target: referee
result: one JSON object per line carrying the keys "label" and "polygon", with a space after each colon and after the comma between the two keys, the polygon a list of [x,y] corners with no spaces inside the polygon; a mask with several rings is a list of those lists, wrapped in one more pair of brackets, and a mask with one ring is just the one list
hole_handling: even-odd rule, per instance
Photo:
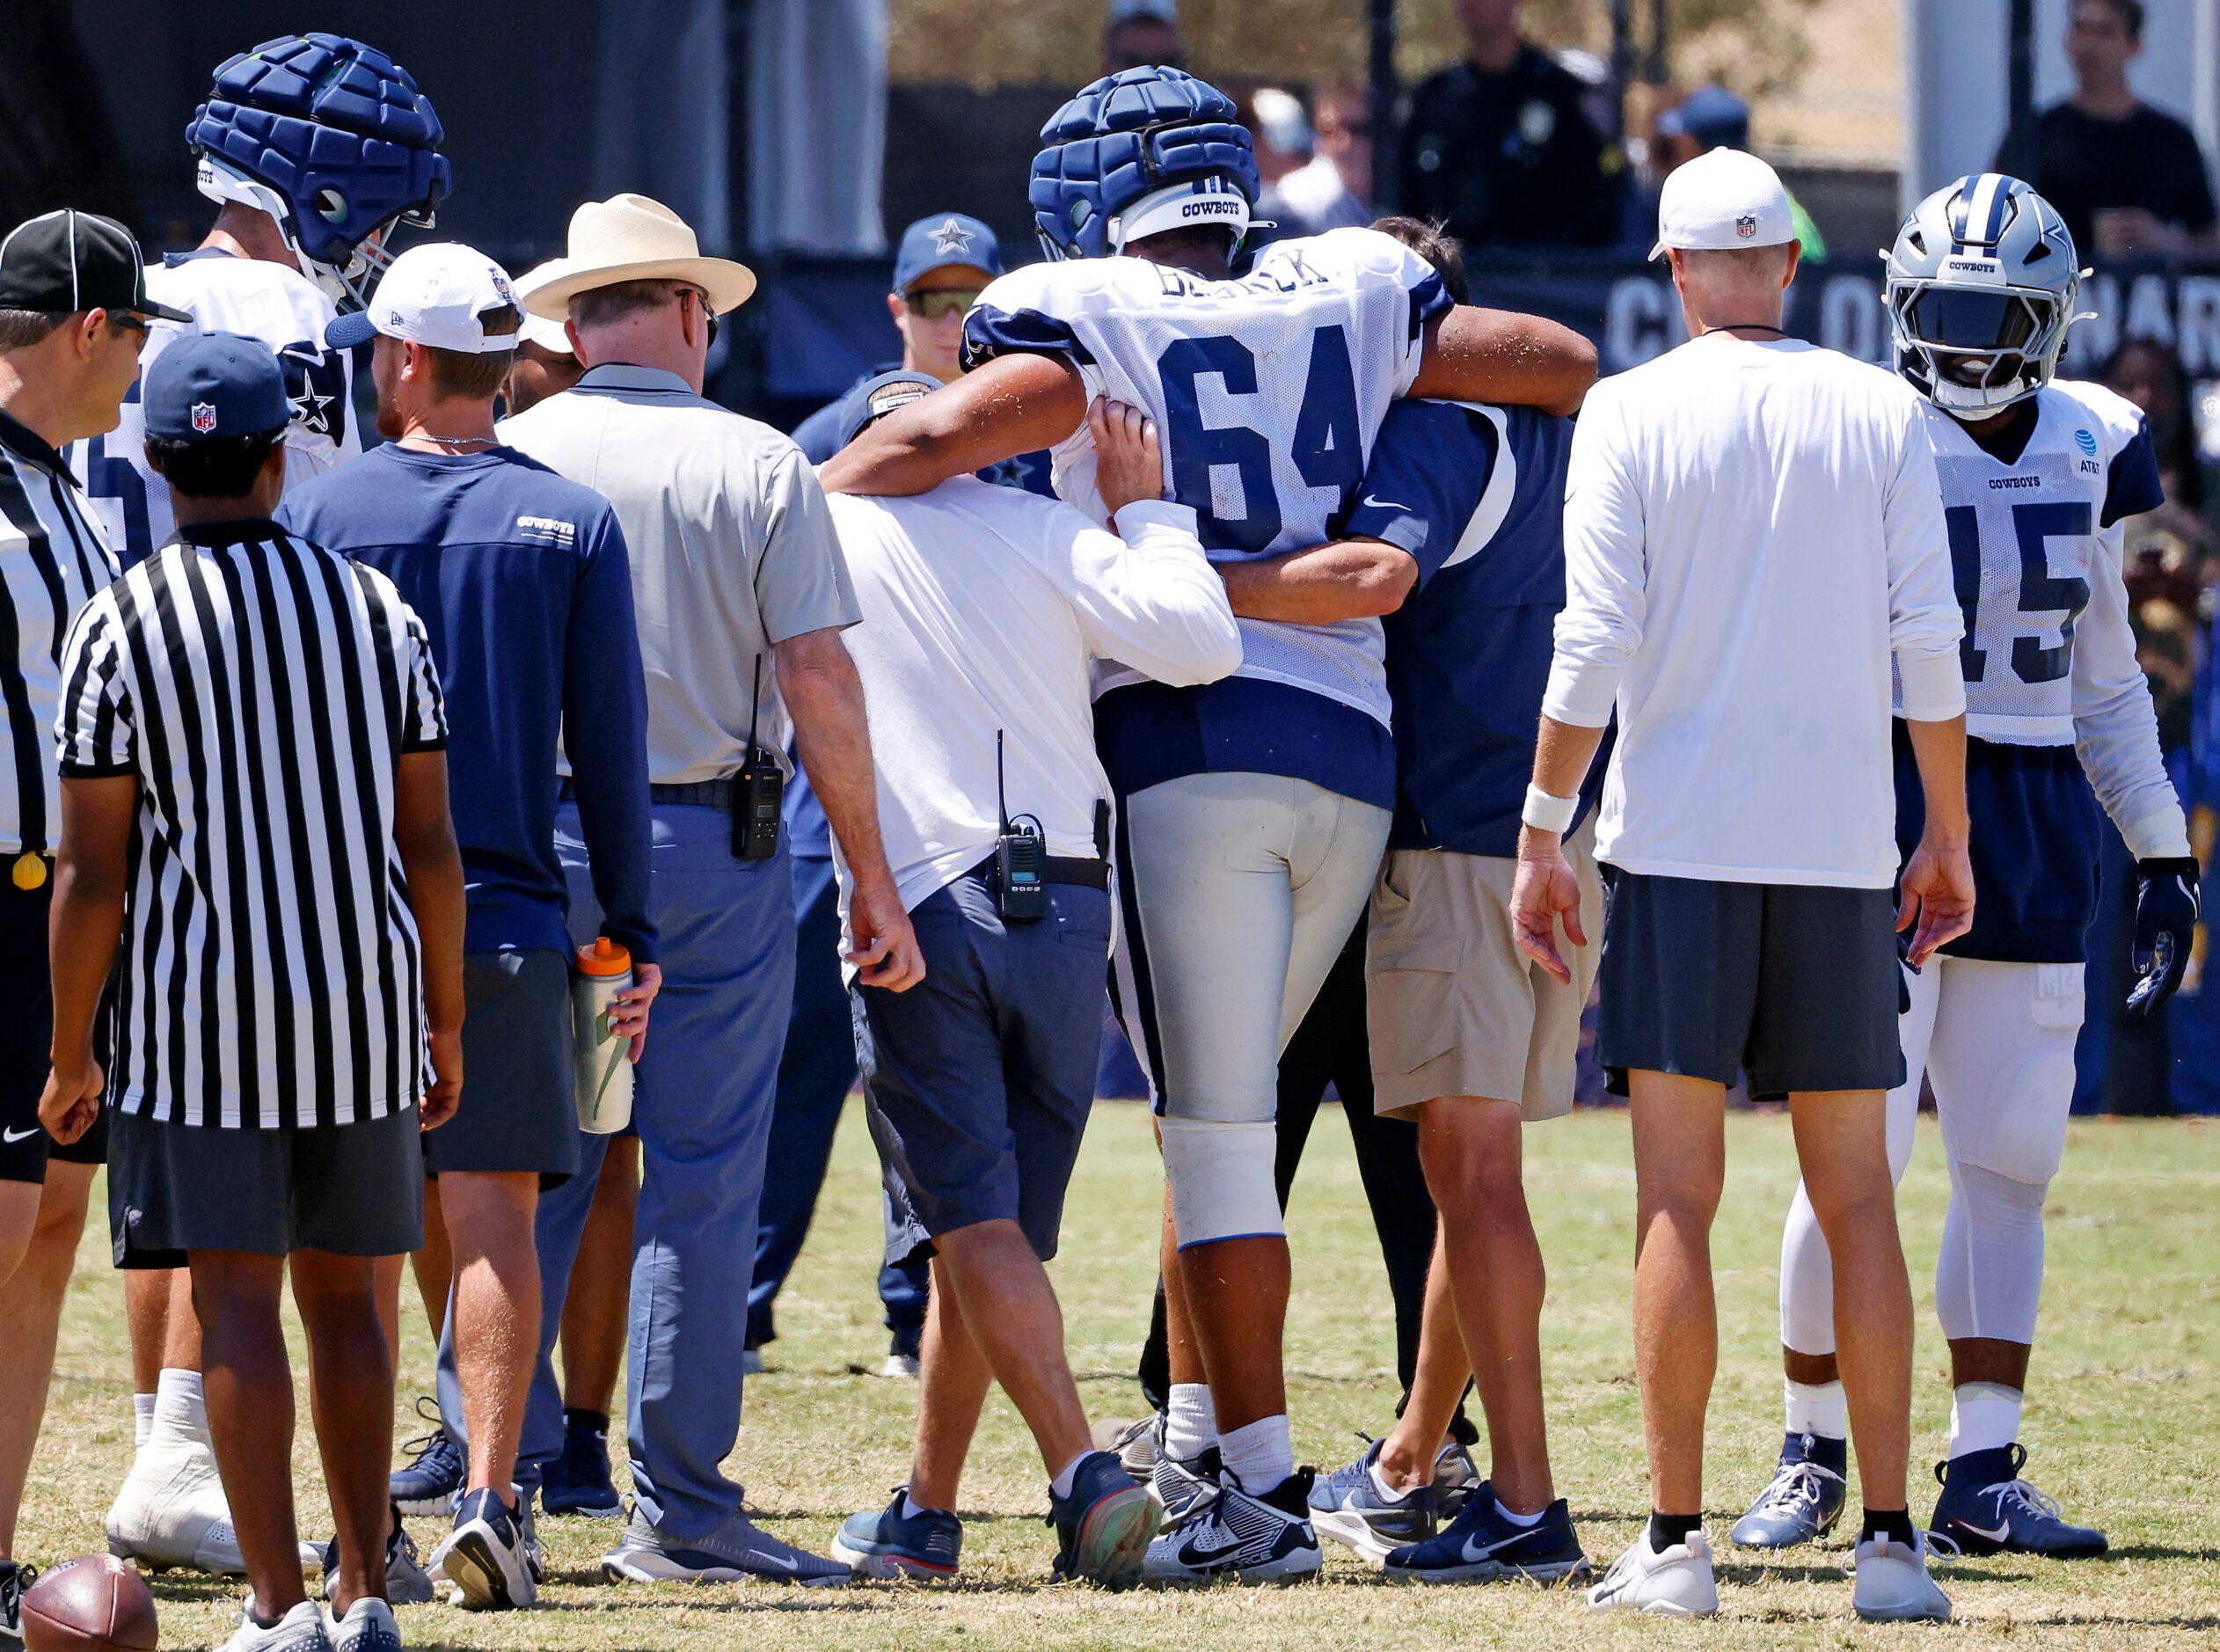
{"label": "referee", "polygon": [[[1564,982],[1555,925],[1584,945],[1577,880],[1561,846],[1580,784],[1616,705],[1620,732],[1603,793],[1596,855],[1610,869],[1600,1052],[1614,1088],[1631,1093],[1638,1199],[1634,1319],[1654,1502],[1649,1526],[1588,1597],[1600,1608],[1710,1614],[1719,1604],[1701,1519],[1704,1417],[1718,1350],[1707,1236],[1724,1182],[1724,1091],[1741,1069],[1754,1096],[1787,1097],[1806,1183],[1837,1268],[1836,1319],[1865,1502],[1852,1604],[1865,1619],[1947,1618],[1906,1509],[1911,1306],[1884,1142],[1883,1094],[1903,1077],[1896,1025],[1901,984],[1893,930],[1921,918],[1908,954],[1914,967],[1971,922],[1958,613],[1932,457],[1914,395],[1893,376],[1785,336],[1779,324],[1799,255],[1786,194],[1769,165],[1725,149],[1683,165],[1664,185],[1660,241],[1682,296],[1690,342],[1597,388],[1574,434],[1566,494],[1566,587],[1522,831],[1511,915],[1523,948]],[[1903,912],[1895,912],[1892,664],[1925,795],[1926,836],[1902,871]]]}
{"label": "referee", "polygon": [[[384,576],[287,534],[269,520],[283,488],[288,403],[277,359],[258,339],[213,332],[183,335],[154,364],[143,396],[149,457],[172,486],[179,537],[86,604],[65,645],[59,733],[64,819],[53,903],[55,1060],[40,1116],[60,1139],[77,1140],[113,1100],[110,1215],[119,1266],[189,1268],[203,1341],[210,1429],[251,1589],[231,1652],[323,1642],[321,1606],[303,1598],[292,1484],[293,1390],[280,1310],[288,1268],[314,1364],[317,1434],[336,1524],[336,1565],[325,1583],[340,1647],[398,1646],[384,1591],[393,1374],[374,1292],[375,1260],[411,1251],[421,1236],[420,1130],[452,1115],[461,1088],[463,876],[446,803],[445,715],[425,628]],[[112,1072],[94,1056],[93,1014],[113,970],[116,983]]]}
{"label": "referee", "polygon": [[94,1172],[106,1155],[105,1129],[58,1146],[40,1126],[36,1109],[48,1069],[51,1010],[47,964],[50,850],[60,829],[60,795],[49,739],[60,698],[62,640],[77,611],[114,578],[117,564],[62,458],[62,447],[115,428],[152,318],[190,319],[145,298],[138,246],[119,223],[65,209],[20,224],[0,243],[0,703],[4,703],[7,749],[0,780],[0,937],[11,1012],[0,1025],[0,1641],[15,1638],[24,1575],[12,1561],[15,1519],[50,1378],[58,1319]]}

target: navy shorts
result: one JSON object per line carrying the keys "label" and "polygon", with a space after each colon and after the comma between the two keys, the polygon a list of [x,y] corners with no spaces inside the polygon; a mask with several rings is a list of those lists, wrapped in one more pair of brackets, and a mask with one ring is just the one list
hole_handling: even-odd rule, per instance
{"label": "navy shorts", "polygon": [[990,1219],[1015,1220],[1042,1261],[1055,1254],[1063,1201],[1091,1108],[1107,974],[1111,901],[1106,892],[1078,885],[1048,885],[1048,914],[1036,922],[1004,925],[990,877],[973,871],[919,903],[910,915],[927,970],[924,980],[902,993],[858,984],[851,988],[851,1012],[871,1131],[880,1154],[890,1205],[886,1260],[897,1264],[923,1251],[940,1234]]}
{"label": "navy shorts", "polygon": [[569,959],[555,950],[507,950],[466,954],[464,960],[464,1089],[456,1115],[423,1137],[425,1172],[433,1177],[447,1172],[538,1173],[543,1191],[559,1186],[577,1172],[580,1164]]}
{"label": "navy shorts", "polygon": [[1902,979],[1891,890],[1719,881],[1647,875],[1607,866],[1599,1050],[1612,1093],[1625,1094],[1630,1069],[1682,1074],[1731,1085],[1741,1071],[1754,1099],[1779,1099],[1795,1091],[1888,1090],[1902,1082],[1905,1071],[1898,1030]]}
{"label": "navy shorts", "polygon": [[0,852],[0,992],[4,992],[11,1012],[0,1019],[0,1181],[43,1184],[48,1160],[97,1165],[106,1161],[108,1136],[107,1107],[102,1107],[91,1127],[75,1144],[55,1142],[39,1123],[38,1108],[50,1070],[52,1007],[47,926],[52,889],[51,874],[35,890],[19,889],[6,874],[15,857]]}

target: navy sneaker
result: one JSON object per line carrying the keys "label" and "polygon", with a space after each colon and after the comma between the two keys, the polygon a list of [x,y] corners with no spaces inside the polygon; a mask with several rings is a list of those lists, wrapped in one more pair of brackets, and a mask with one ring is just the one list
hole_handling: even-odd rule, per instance
{"label": "navy sneaker", "polygon": [[1084,1579],[1114,1590],[1129,1587],[1140,1578],[1144,1559],[1162,1518],[1161,1509],[1149,1491],[1134,1480],[1114,1453],[1097,1450],[1080,1460],[1070,1494],[1058,1497],[1052,1490],[1049,1522],[1058,1534],[1059,1548],[1051,1574],[1056,1580]]}
{"label": "navy sneaker", "polygon": [[1847,1442],[1807,1434],[1787,1434],[1772,1480],[1731,1530],[1731,1540],[1738,1546],[1762,1549],[1780,1549],[1813,1542],[1826,1535],[1840,1519],[1846,1503]]}
{"label": "navy sneaker", "polygon": [[465,1477],[465,1466],[460,1446],[446,1430],[434,1402],[420,1397],[417,1414],[434,1424],[429,1434],[406,1443],[413,1459],[408,1466],[391,1473],[389,1485],[390,1497],[404,1514],[448,1516]]}
{"label": "navy sneaker", "polygon": [[1489,1582],[1516,1578],[1549,1582],[1585,1574],[1590,1569],[1563,1498],[1550,1503],[1535,1524],[1524,1526],[1506,1519],[1499,1511],[1491,1482],[1481,1481],[1450,1524],[1430,1540],[1394,1551],[1384,1561],[1385,1574],[1397,1580],[1431,1583]]}
{"label": "navy sneaker", "polygon": [[[435,1598],[434,1583],[420,1561],[416,1545],[405,1528],[398,1507],[392,1510],[385,1552],[385,1600],[392,1605],[427,1604]],[[329,1600],[338,1569],[338,1546],[335,1539],[325,1545],[322,1552],[325,1597]]]}
{"label": "navy sneaker", "polygon": [[1374,1473],[1382,1444],[1360,1434],[1369,1441],[1363,1454],[1354,1463],[1314,1481],[1307,1498],[1311,1519],[1318,1532],[1333,1538],[1377,1563],[1396,1549],[1422,1543],[1435,1533],[1435,1504],[1432,1480],[1395,1498],[1383,1495]]}
{"label": "navy sneaker", "polygon": [[902,1512],[908,1489],[904,1487],[895,1488],[891,1502],[882,1511],[854,1513],[843,1525],[830,1545],[833,1556],[860,1575],[887,1580],[904,1576],[933,1579],[951,1578],[957,1575],[962,1536],[960,1523],[951,1511],[922,1509],[916,1516],[905,1517]]}
{"label": "navy sneaker", "polygon": [[1314,1472],[1303,1467],[1262,1496],[1245,1491],[1235,1476],[1225,1473],[1215,1492],[1175,1524],[1168,1525],[1149,1546],[1143,1575],[1152,1584],[1207,1583],[1224,1578],[1244,1583],[1294,1581],[1318,1573],[1324,1561],[1307,1504]]}
{"label": "navy sneaker", "polygon": [[599,1414],[567,1408],[565,1413],[565,1439],[562,1455],[550,1466],[541,1489],[541,1502],[550,1515],[580,1515],[594,1518],[616,1518],[624,1513],[622,1502],[613,1484],[608,1441],[609,1418]]}
{"label": "navy sneaker", "polygon": [[2016,1444],[1968,1454],[1936,1466],[1936,1476],[1943,1488],[1930,1524],[1930,1533],[1947,1539],[1968,1555],[2019,1553],[2058,1559],[2084,1558],[2104,1554],[2109,1546],[2102,1531],[2070,1524],[2063,1518],[2059,1504],[2019,1475],[2027,1453]]}

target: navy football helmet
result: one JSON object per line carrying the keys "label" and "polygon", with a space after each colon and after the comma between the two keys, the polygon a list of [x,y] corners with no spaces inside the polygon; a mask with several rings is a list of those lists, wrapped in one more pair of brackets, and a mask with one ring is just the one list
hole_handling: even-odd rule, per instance
{"label": "navy football helmet", "polygon": [[1040,131],[1043,148],[1032,163],[1029,195],[1041,245],[1049,259],[1116,255],[1132,240],[1182,225],[1219,223],[1231,230],[1238,246],[1260,189],[1252,140],[1231,100],[1207,83],[1171,67],[1139,67],[1096,80],[1061,107]]}
{"label": "navy football helmet", "polygon": [[270,40],[220,65],[208,99],[196,109],[185,135],[199,165],[198,187],[211,199],[252,205],[274,217],[309,276],[340,303],[362,304],[391,255],[383,242],[398,221],[427,227],[451,186],[450,165],[441,151],[444,131],[431,105],[410,76],[382,51],[343,36],[314,32]]}

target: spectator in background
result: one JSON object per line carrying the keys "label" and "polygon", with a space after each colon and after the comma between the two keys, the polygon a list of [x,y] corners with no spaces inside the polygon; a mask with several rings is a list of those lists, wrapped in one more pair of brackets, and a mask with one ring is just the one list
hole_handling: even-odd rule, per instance
{"label": "spectator in background", "polygon": [[2134,404],[2149,420],[2165,502],[2159,509],[2129,522],[2128,562],[2132,567],[2139,535],[2156,530],[2187,541],[2198,559],[2194,572],[2201,586],[2220,581],[2220,567],[2210,561],[2220,551],[2220,483],[2202,454],[2193,405],[2193,386],[2177,351],[2156,339],[2136,338],[2122,341],[2096,375],[2101,382]]}
{"label": "spectator in background", "polygon": [[1177,0],[1109,0],[1105,27],[1102,75],[1112,75],[1130,68],[1150,65],[1185,68],[1186,48],[1180,28]]}
{"label": "spectator in background", "polygon": [[1994,169],[2026,179],[2057,207],[2078,247],[2109,253],[2220,251],[2220,231],[2204,160],[2192,130],[2180,120],[2142,103],[2128,83],[2128,65],[2141,49],[2145,8],[2141,0],[2073,0],[2064,43],[2076,83],[2070,97],[2013,126],[1998,150]]}
{"label": "spectator in background", "polygon": [[1558,245],[1606,246],[1618,238],[1624,164],[1622,151],[1588,114],[1587,84],[1525,39],[1518,27],[1521,0],[1457,0],[1457,13],[1471,41],[1468,59],[1427,79],[1414,91],[1402,135],[1398,168],[1402,209],[1420,218],[1438,220],[1469,249]]}
{"label": "spectator in background", "polygon": [[[1746,101],[1730,91],[1715,84],[1700,86],[1656,119],[1656,142],[1653,151],[1658,183],[1681,164],[1714,149],[1749,150],[1749,110]],[[1792,220],[1804,264],[1822,262],[1827,256],[1826,245],[1813,219],[1791,191],[1788,194]]]}
{"label": "spectator in background", "polygon": [[[1320,150],[1318,137],[1300,100],[1292,93],[1276,87],[1260,87],[1248,96],[1247,122],[1254,136],[1260,178],[1266,186],[1255,209],[1259,218],[1274,225],[1263,239],[1290,238],[1369,223],[1371,216],[1362,200],[1349,189],[1333,159]],[[1264,244],[1252,236],[1251,245]]]}

